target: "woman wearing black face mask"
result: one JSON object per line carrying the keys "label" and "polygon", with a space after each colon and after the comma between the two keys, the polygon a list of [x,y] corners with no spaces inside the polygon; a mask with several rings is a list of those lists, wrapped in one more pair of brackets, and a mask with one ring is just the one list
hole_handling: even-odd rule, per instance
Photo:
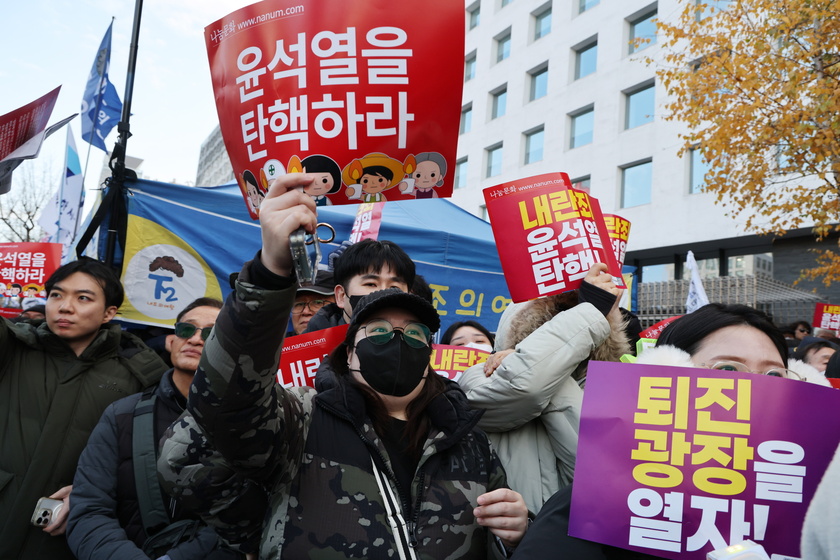
{"label": "woman wearing black face mask", "polygon": [[[358,301],[344,342],[329,356],[337,383],[318,393],[308,387],[286,389],[276,384],[277,356],[294,295],[288,234],[301,226],[311,231],[316,222],[313,202],[293,188],[307,185],[310,176],[291,174],[275,181],[260,211],[264,245],[258,258],[245,266],[206,346],[190,397],[188,414],[174,426],[162,448],[159,469],[167,489],[210,522],[219,535],[231,542],[241,542],[261,531],[260,558],[351,558],[416,559],[504,558],[519,541],[527,528],[527,509],[521,495],[507,488],[505,473],[485,434],[475,427],[481,413],[470,409],[461,389],[429,368],[431,335],[441,325],[435,308],[422,298],[393,289],[375,292]],[[268,490],[269,508],[265,517],[258,506],[249,507],[241,497],[255,486]],[[265,522],[255,529],[244,520],[255,513]]]}

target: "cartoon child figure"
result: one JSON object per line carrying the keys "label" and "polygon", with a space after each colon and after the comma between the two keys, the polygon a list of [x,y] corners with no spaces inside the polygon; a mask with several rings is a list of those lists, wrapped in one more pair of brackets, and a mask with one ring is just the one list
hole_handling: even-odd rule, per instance
{"label": "cartoon child figure", "polygon": [[24,288],[24,293],[22,303],[23,308],[27,308],[29,304],[30,305],[42,304],[44,301],[39,301],[38,294],[40,290],[40,286],[36,284],[27,284]]}
{"label": "cartoon child figure", "polygon": [[22,288],[21,284],[17,283],[11,283],[8,287],[6,292],[7,296],[4,300],[4,307],[9,308],[14,308],[18,309],[22,308],[21,296]]}
{"label": "cartoon child figure", "polygon": [[315,175],[316,179],[303,190],[315,200],[316,206],[326,206],[333,204],[326,196],[340,191],[342,183],[341,170],[338,164],[332,159],[323,155],[312,155],[300,160],[297,155],[291,157],[288,167],[289,172],[303,172]]}
{"label": "cartoon child figure", "polygon": [[[405,174],[404,164],[381,153],[372,153],[353,161],[342,170],[342,178],[345,184],[349,186],[345,193],[348,198],[360,198],[362,202],[369,203],[386,201],[383,191],[397,185],[402,179]],[[359,185],[361,192],[357,192],[353,185]]]}
{"label": "cartoon child figure", "polygon": [[244,199],[248,208],[249,213],[253,219],[258,219],[259,215],[259,207],[266,194],[268,185],[264,179],[262,182],[262,188],[255,175],[249,170],[245,170],[238,178],[238,183]]}
{"label": "cartoon child figure", "polygon": [[400,185],[400,190],[403,192],[409,191],[413,193],[416,199],[438,198],[435,188],[443,185],[443,179],[447,170],[447,164],[445,159],[440,153],[432,152],[423,152],[414,156],[414,169],[410,176],[413,181],[413,191],[407,181]]}

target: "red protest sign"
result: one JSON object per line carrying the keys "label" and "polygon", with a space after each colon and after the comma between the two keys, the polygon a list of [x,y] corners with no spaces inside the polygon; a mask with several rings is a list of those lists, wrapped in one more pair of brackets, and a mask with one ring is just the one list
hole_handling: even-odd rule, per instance
{"label": "red protest sign", "polygon": [[631,222],[619,216],[605,213],[604,218],[605,224],[613,251],[620,270],[624,263]]}
{"label": "red protest sign", "polygon": [[836,331],[840,330],[840,305],[834,305],[822,303],[817,303],[816,306],[812,324],[814,328],[821,328]]}
{"label": "red protest sign", "polygon": [[677,315],[660,321],[639,333],[640,338],[645,338],[657,340],[666,327],[672,322],[681,317],[681,315]]}
{"label": "red protest sign", "polygon": [[314,387],[315,374],[323,359],[344,340],[349,325],[345,324],[322,330],[290,337],[284,341],[277,373],[278,382],[287,388],[306,385]]}
{"label": "red protest sign", "polygon": [[489,356],[490,352],[464,346],[441,345],[435,344],[433,350],[430,362],[431,367],[440,375],[454,381],[458,381],[462,373],[467,369],[475,364],[485,362]]}
{"label": "red protest sign", "polygon": [[254,218],[271,180],[287,170],[304,170],[319,176],[307,192],[323,205],[451,196],[463,83],[463,58],[451,54],[464,52],[464,7],[450,0],[429,0],[421,6],[409,3],[389,3],[387,8],[337,0],[289,4],[283,0],[265,0],[238,10],[206,27],[205,38],[222,135],[245,200]]}
{"label": "red protest sign", "polygon": [[610,247],[603,245],[609,238],[598,201],[586,193],[572,188],[567,173],[550,173],[501,184],[483,191],[501,262],[513,301],[519,302],[576,289],[594,263],[605,263],[618,286],[625,287],[620,268]]}
{"label": "red protest sign", "polygon": [[17,317],[30,305],[46,304],[45,282],[60,265],[62,245],[57,243],[0,243],[0,316],[11,318]]}
{"label": "red protest sign", "polygon": [[349,239],[352,244],[366,239],[377,239],[381,223],[382,213],[384,202],[376,202],[374,203],[364,203],[359,205]]}

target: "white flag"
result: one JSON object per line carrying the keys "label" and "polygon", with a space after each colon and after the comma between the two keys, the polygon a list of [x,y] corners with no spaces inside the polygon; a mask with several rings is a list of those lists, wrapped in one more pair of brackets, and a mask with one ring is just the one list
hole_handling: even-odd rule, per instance
{"label": "white flag", "polygon": [[39,224],[49,234],[51,242],[60,243],[69,248],[76,234],[77,229],[84,202],[83,176],[81,172],[80,162],[71,128],[68,124],[67,139],[67,147],[65,161],[65,170],[57,192],[51,201],[44,209],[39,219]]}
{"label": "white flag", "polygon": [[688,294],[686,302],[686,313],[690,313],[709,303],[709,301],[702,284],[696,262],[692,250],[687,253],[686,265],[690,273],[690,282]]}

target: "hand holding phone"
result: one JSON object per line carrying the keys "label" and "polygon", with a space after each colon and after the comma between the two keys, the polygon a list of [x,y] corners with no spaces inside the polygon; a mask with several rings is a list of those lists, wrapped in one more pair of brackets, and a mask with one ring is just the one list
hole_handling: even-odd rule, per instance
{"label": "hand holding phone", "polygon": [[37,527],[45,527],[58,517],[60,511],[64,505],[63,501],[50,498],[41,497],[37,503],[31,519],[31,524]]}

